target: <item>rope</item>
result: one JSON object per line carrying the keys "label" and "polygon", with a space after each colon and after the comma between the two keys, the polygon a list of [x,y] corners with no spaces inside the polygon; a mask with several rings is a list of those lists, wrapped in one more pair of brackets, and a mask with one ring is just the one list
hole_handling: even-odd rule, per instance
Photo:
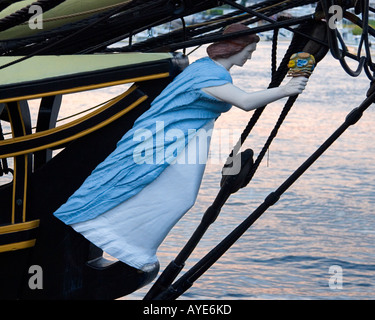
{"label": "rope", "polygon": [[[359,3],[362,14],[363,20],[361,20],[349,12],[344,12],[344,17],[350,20],[362,28],[362,32],[356,56],[353,57],[359,62],[356,70],[353,70],[347,63],[345,59],[347,57],[352,57],[349,53],[345,43],[337,29],[332,28],[328,28],[329,37],[328,38],[330,50],[333,57],[338,60],[346,73],[353,77],[359,76],[364,69],[366,74],[371,81],[375,80],[375,77],[371,74],[375,71],[375,67],[372,62],[369,38],[369,34],[375,36],[375,30],[369,26],[369,10],[370,12],[369,0],[362,0],[357,2]],[[334,4],[333,0],[322,0],[321,3],[322,8],[326,21],[328,21],[332,18],[332,14],[329,13],[329,8]],[[361,56],[363,47],[365,52],[365,56]]]}
{"label": "rope", "polygon": [[272,42],[271,61],[271,67],[272,81],[274,81],[274,77],[276,76],[277,66],[277,47],[278,41],[279,29],[277,28],[274,30]]}
{"label": "rope", "polygon": [[[158,50],[158,48],[167,47],[171,50],[175,50],[190,46],[194,46],[221,40],[222,33],[221,30],[229,24],[241,22],[247,25],[255,23],[262,19],[249,13],[244,13],[243,10],[238,10],[229,14],[202,23],[187,26],[188,34],[190,39],[186,41],[183,41],[183,29],[178,29],[170,33],[146,40],[137,44],[133,44],[132,49],[128,46],[117,48],[106,49],[106,51],[124,52],[133,51],[151,51]],[[250,9],[253,12],[262,13],[263,15],[272,16],[284,10],[295,7],[299,2],[288,0],[290,1],[283,1],[281,3],[274,3],[280,1],[269,1],[255,4],[246,8]],[[261,28],[253,28],[254,32],[261,32]],[[196,38],[193,37],[204,34],[208,34],[207,36]],[[279,27],[285,26],[288,27],[289,23],[285,22]],[[277,26],[275,21],[275,26],[268,26],[269,29],[273,29]],[[301,20],[297,20],[294,24],[298,24],[302,22]],[[317,1],[306,1],[306,3],[313,3]],[[134,33],[135,34],[141,31],[135,30]],[[219,31],[213,33],[214,29]],[[289,25],[293,25],[292,21]],[[265,27],[267,30],[267,26],[262,26]]]}

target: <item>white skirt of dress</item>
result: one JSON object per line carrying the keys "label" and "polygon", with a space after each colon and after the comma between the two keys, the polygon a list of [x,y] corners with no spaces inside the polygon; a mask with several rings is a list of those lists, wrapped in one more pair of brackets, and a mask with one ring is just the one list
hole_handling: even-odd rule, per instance
{"label": "white skirt of dress", "polygon": [[151,183],[130,199],[93,219],[71,225],[75,231],[80,233],[91,242],[113,257],[135,268],[142,270],[158,262],[156,254],[158,248],[171,229],[194,204],[199,190],[205,167],[210,141],[211,134],[214,122],[211,122],[197,132],[196,139],[189,143],[178,157],[176,162],[170,165]]}

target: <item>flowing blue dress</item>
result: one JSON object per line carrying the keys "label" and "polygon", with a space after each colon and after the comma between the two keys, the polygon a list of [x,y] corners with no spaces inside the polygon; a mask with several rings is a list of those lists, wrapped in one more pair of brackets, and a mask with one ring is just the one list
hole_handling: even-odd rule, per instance
{"label": "flowing blue dress", "polygon": [[[182,157],[190,141],[194,140],[202,129],[211,130],[214,122],[222,114],[230,109],[231,105],[204,93],[203,88],[233,83],[230,72],[207,57],[195,61],[173,80],[152,103],[150,109],[137,119],[132,129],[127,132],[118,143],[116,148],[91,174],[77,191],[53,214],[58,218],[73,228],[108,253],[129,264],[139,268],[155,260],[154,254],[158,245],[181,216],[190,208],[191,204],[181,209],[175,209],[177,218],[172,220],[169,215],[165,220],[169,221],[168,226],[156,231],[163,235],[149,242],[153,250],[145,249],[145,257],[138,259],[142,250],[130,238],[130,229],[123,232],[128,239],[121,239],[121,231],[111,230],[111,225],[129,221],[129,226],[136,229],[137,224],[146,225],[153,215],[158,218],[161,225],[162,215],[156,211],[174,211],[169,204],[177,205],[174,200],[188,198],[189,179],[196,182],[191,186],[194,200],[197,195],[203,172],[201,164],[189,165],[184,164],[179,166],[175,162]],[[128,254],[123,254],[121,246],[125,248],[129,242],[133,242],[134,249],[130,255],[135,262],[129,261]],[[180,192],[184,196],[172,195],[173,190],[177,191],[182,184]],[[111,250],[113,242],[117,242],[116,249]],[[159,198],[149,199],[154,195]],[[138,221],[137,216],[144,217]],[[154,230],[157,224],[154,220]],[[166,188],[163,192],[163,184]],[[103,223],[108,225],[101,227]]]}

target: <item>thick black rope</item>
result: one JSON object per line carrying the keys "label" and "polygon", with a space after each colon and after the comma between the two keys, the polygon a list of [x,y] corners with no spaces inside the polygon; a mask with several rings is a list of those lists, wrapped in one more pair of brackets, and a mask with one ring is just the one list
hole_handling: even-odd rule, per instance
{"label": "thick black rope", "polygon": [[271,77],[272,75],[271,81],[274,81],[274,77],[276,76],[277,68],[277,56],[278,40],[279,30],[280,29],[276,28],[273,33],[272,45],[271,58]]}

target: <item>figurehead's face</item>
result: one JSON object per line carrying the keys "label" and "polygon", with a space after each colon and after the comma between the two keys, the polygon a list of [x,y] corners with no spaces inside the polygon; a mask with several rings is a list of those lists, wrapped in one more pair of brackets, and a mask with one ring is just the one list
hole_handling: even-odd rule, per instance
{"label": "figurehead's face", "polygon": [[256,49],[257,44],[256,43],[252,43],[244,48],[243,50],[238,53],[228,58],[232,60],[232,64],[238,66],[242,67],[246,62],[252,58],[252,55],[253,53]]}

